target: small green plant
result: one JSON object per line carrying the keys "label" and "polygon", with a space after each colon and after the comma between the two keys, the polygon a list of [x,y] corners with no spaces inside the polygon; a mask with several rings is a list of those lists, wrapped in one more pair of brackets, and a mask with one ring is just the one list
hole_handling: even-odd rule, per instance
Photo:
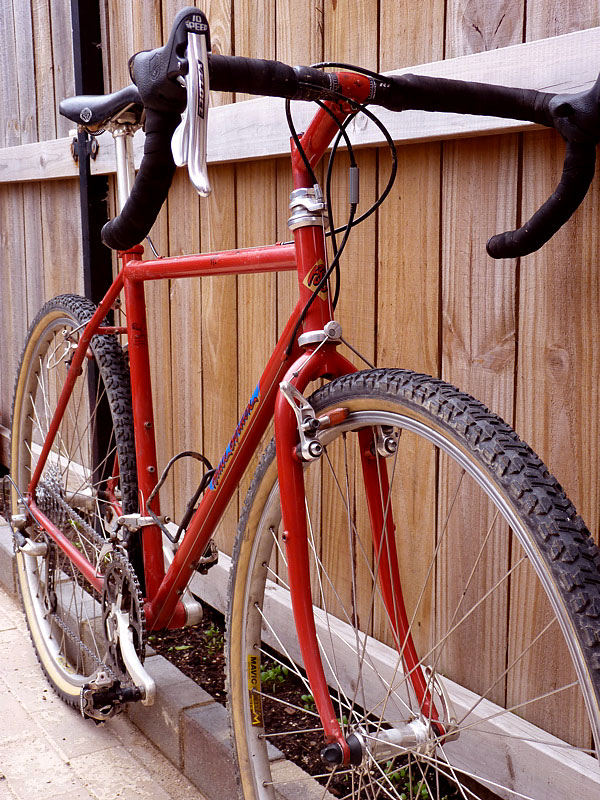
{"label": "small green plant", "polygon": [[212,622],[204,631],[204,636],[206,643],[206,650],[211,655],[215,655],[217,652],[222,651],[224,644],[224,638],[220,629]]}
{"label": "small green plant", "polygon": [[263,667],[260,674],[261,682],[264,686],[270,684],[273,690],[274,691],[277,684],[285,683],[289,675],[289,669],[286,667],[276,662],[267,662]]}
{"label": "small green plant", "polygon": [[[387,779],[400,793],[400,800],[406,800],[419,797],[422,800],[431,800],[431,796],[427,787],[423,782],[421,778],[412,777],[407,766],[399,767],[392,759],[386,763],[384,771]],[[445,795],[438,800],[449,800],[447,795]]]}
{"label": "small green plant", "polygon": [[304,709],[308,711],[315,711],[315,704],[314,697],[310,694],[303,694],[301,698]]}

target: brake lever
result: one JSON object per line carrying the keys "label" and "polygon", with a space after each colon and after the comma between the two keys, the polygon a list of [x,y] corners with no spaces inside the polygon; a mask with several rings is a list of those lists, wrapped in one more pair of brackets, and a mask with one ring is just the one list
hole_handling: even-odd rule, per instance
{"label": "brake lever", "polygon": [[173,134],[171,145],[174,160],[177,167],[187,164],[190,179],[200,196],[207,197],[211,191],[207,170],[207,132],[209,92],[208,44],[206,34],[187,31],[187,70],[184,77],[178,77],[179,81],[184,81],[187,94],[187,102],[182,121]]}

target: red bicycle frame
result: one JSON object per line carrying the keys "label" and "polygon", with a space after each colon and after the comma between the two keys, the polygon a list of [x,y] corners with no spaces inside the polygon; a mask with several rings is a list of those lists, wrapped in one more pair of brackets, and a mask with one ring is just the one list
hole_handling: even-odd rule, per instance
{"label": "red bicycle frame", "polygon": [[[299,434],[295,413],[278,388],[282,380],[289,381],[302,393],[309,383],[325,376],[334,377],[354,372],[356,367],[338,353],[334,342],[300,348],[297,339],[291,341],[302,311],[312,296],[316,275],[321,275],[327,259],[323,225],[313,223],[294,230],[294,243],[206,254],[141,261],[143,250],[139,245],[121,254],[122,267],[96,312],[81,334],[42,452],[28,489],[30,513],[96,588],[102,590],[102,577],[35,504],[35,489],[93,334],[124,332],[124,329],[102,327],[102,321],[120,293],[124,290],[141,515],[147,515],[146,503],[158,480],[144,288],[144,282],[153,280],[290,270],[298,269],[299,301],[291,316],[188,527],[169,569],[165,574],[161,531],[157,525],[143,526],[142,541],[146,592],[145,611],[148,630],[185,625],[186,613],[180,598],[272,417],[275,424],[276,449],[284,534],[288,556],[292,607],[304,664],[327,739],[341,744],[347,762],[350,754],[330,699],[317,642],[310,587],[303,468],[297,453]],[[375,547],[383,554],[381,561],[381,591],[394,633],[423,712],[437,718],[410,634],[400,586],[392,516],[383,513],[381,496],[388,492],[385,466],[369,457],[373,436],[367,429],[360,434],[363,472]],[[320,108],[300,142],[312,168],[317,164],[339,129],[333,117]],[[322,331],[333,315],[327,290],[315,297],[304,318],[300,332]],[[343,93],[361,103],[366,100],[370,89],[368,77],[342,73],[338,76]],[[310,173],[292,142],[292,169],[295,189],[311,188]],[[353,110],[347,103],[329,102],[329,109],[341,123]],[[153,513],[160,514],[157,497],[153,502]]]}

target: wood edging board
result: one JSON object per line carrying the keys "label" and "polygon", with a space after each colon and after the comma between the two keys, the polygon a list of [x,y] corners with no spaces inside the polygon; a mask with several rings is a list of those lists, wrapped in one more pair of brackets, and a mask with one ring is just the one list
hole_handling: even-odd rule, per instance
{"label": "wood edging board", "polygon": [[[409,73],[493,83],[555,92],[584,90],[594,82],[600,69],[600,26],[563,35],[470,55],[424,64],[386,73],[390,75]],[[258,98],[212,108],[209,117],[208,162],[214,164],[274,157],[289,154],[289,133],[284,112],[284,101],[277,98]],[[394,141],[400,144],[519,131],[539,127],[526,122],[481,116],[409,111],[399,113],[378,109],[377,115],[388,129]],[[59,139],[0,149],[0,183],[18,182],[78,177],[78,168],[70,153],[71,136]],[[385,141],[377,127],[362,115],[358,115],[349,128],[351,140],[357,146],[380,145]],[[116,172],[110,133],[103,133],[99,138],[99,155],[92,163],[92,174],[108,174]],[[294,120],[299,131],[305,126],[315,111],[312,103],[294,102]],[[134,140],[136,168],[141,160],[144,136],[140,130]]]}

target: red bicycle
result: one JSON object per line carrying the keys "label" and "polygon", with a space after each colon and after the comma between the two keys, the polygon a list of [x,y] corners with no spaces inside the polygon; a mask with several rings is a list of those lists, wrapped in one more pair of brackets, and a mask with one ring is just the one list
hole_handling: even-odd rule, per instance
{"label": "red bicycle", "polygon": [[[195,571],[207,571],[218,558],[210,538],[272,418],[276,434],[260,461],[242,510],[231,569],[227,623],[228,688],[234,750],[244,798],[339,796],[368,798],[461,797],[559,798],[596,796],[600,788],[600,555],[579,516],[540,460],[505,423],[475,400],[440,380],[399,369],[357,369],[338,349],[346,343],[334,314],[339,287],[339,258],[357,217],[358,182],[346,125],[369,104],[522,118],[558,128],[567,141],[567,165],[557,192],[522,229],[491,238],[487,248],[494,256],[520,256],[543,244],[574,210],[591,182],[599,124],[598,84],[581,95],[563,95],[407,75],[394,78],[336,64],[292,68],[278,62],[212,55],[205,15],[192,8],[179,12],[166,46],[134,56],[130,64],[134,85],[108,96],[69,98],[60,110],[92,133],[107,127],[115,134],[121,213],[102,232],[106,243],[120,251],[121,269],[98,308],[85,298],[64,295],[47,302],[31,326],[16,383],[12,427],[13,524],[19,582],[32,639],[44,670],[59,695],[94,719],[105,720],[130,702],[152,703],[156,687],[143,665],[146,633],[197,623],[203,608],[187,587]],[[216,468],[202,453],[180,453],[159,474],[151,393],[144,282],[154,280],[297,269],[299,301]],[[186,162],[199,193],[209,192],[204,152],[209,81],[211,88],[287,97],[293,180],[289,223],[294,242],[249,249],[143,261],[141,246],[166,196],[176,165]],[[330,164],[342,139],[350,149],[350,219],[327,240],[329,174],[324,197],[314,171],[333,141]],[[160,508],[160,489],[174,461],[185,455],[203,462],[205,474],[178,525]],[[311,99],[320,105],[306,133],[295,132],[288,100]],[[130,139],[144,117],[145,157],[134,184]],[[554,680],[542,686],[535,668],[543,660],[552,660]],[[321,765],[309,775],[289,759],[309,763],[308,752]],[[577,733],[561,739],[566,714]],[[122,326],[112,319],[116,306],[126,314]],[[525,596],[536,615],[522,615]],[[308,398],[309,385],[325,380]]]}

